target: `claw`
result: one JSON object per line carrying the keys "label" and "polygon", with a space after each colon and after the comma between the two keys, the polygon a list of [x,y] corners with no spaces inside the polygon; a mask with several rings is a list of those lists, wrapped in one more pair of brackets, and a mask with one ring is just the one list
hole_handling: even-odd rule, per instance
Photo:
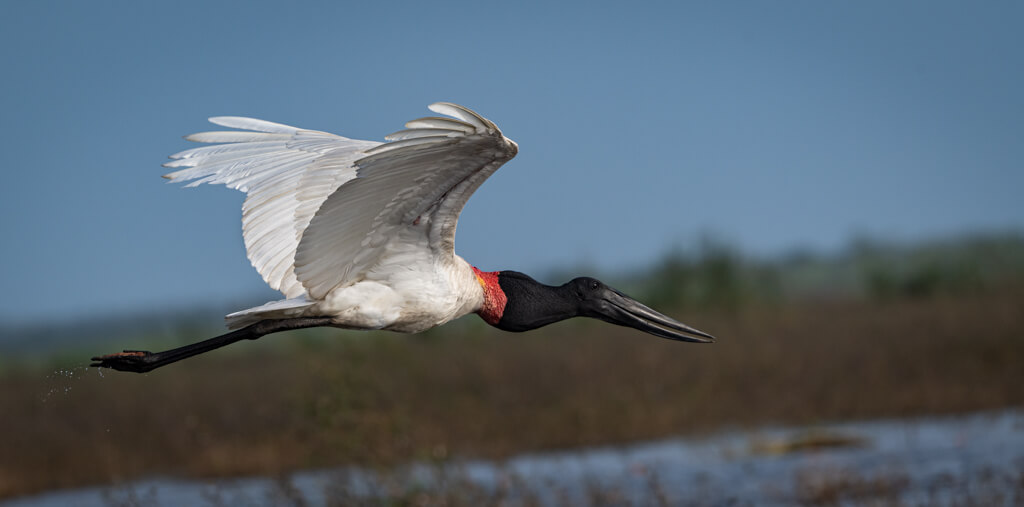
{"label": "claw", "polygon": [[90,363],[90,367],[109,368],[119,371],[126,371],[142,373],[153,369],[152,362],[152,353],[148,351],[130,350],[124,350],[123,352],[93,357],[90,359],[96,362]]}

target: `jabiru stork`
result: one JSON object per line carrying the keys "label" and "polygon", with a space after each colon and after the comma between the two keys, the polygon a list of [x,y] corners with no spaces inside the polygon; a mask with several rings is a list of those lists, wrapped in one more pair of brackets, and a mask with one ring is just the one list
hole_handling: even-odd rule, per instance
{"label": "jabiru stork", "polygon": [[472,193],[494,172],[518,153],[518,145],[504,135],[494,123],[463,106],[439,101],[428,108],[443,117],[425,117],[405,123],[406,128],[385,137],[386,143],[351,139],[336,135],[245,117],[212,117],[212,124],[239,130],[205,132],[188,135],[186,140],[213,144],[173,154],[164,166],[176,170],[163,177],[175,182],[221,184],[244,192],[243,233],[248,258],[269,286],[283,293],[284,299],[227,315],[228,334],[162,352],[132,351],[94,357],[92,366],[141,373],[242,340],[293,329],[324,326],[348,329],[420,332],[474,312],[492,326],[508,331],[525,331],[576,316],[596,318],[614,324],[632,327],[662,338],[690,342],[711,342],[715,338],[658,312],[593,278],[581,277],[559,286],[547,286],[518,271],[483,272],[453,253],[457,219]]}

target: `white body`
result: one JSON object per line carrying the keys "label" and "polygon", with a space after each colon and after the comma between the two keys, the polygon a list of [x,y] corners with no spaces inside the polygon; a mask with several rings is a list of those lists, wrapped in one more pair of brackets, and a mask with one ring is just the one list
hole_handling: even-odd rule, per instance
{"label": "white body", "polygon": [[386,264],[368,273],[364,280],[329,291],[323,300],[311,300],[306,296],[271,302],[264,305],[231,314],[226,317],[230,328],[239,328],[266,319],[321,316],[331,316],[337,327],[357,329],[380,329],[410,333],[421,332],[478,310],[483,303],[483,289],[469,264],[456,255],[453,266],[437,265],[434,259],[406,259],[407,263],[397,269]]}
{"label": "white body", "polygon": [[174,181],[192,181],[189,186],[219,182],[248,194],[243,209],[243,233],[249,259],[270,286],[282,292],[287,298],[226,316],[230,328],[238,328],[266,319],[329,316],[337,327],[419,332],[479,310],[485,299],[481,283],[468,263],[452,251],[458,217],[467,200],[485,179],[518,152],[516,144],[503,136],[494,124],[466,108],[448,103],[431,104],[431,110],[454,118],[424,118],[406,123],[407,129],[388,136],[389,144],[361,141],[254,119],[234,117],[210,118],[213,123],[246,131],[205,132],[188,136],[189,140],[219,144],[174,154],[167,167],[186,167],[165,176]]}

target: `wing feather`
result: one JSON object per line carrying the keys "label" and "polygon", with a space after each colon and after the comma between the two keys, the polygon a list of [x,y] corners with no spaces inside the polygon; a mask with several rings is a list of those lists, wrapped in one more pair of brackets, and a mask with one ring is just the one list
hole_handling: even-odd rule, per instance
{"label": "wing feather", "polygon": [[[302,129],[282,124],[244,117],[224,116],[210,118],[211,122],[225,127],[247,129],[243,131],[205,132],[186,136],[188,140],[207,143],[228,143],[189,149],[172,155],[164,167],[178,169],[164,176],[175,182],[187,182],[187,187],[205,183],[220,184],[245,192],[247,197],[243,206],[243,234],[249,259],[267,283],[290,298],[304,296],[305,290],[294,274],[293,261],[301,233],[322,201],[347,179],[356,176],[351,162],[363,156],[363,151],[380,143],[355,140],[323,132]],[[328,177],[318,176],[324,182],[315,188],[301,187],[306,177],[326,170],[335,172]]]}
{"label": "wing feather", "polygon": [[416,128],[414,129],[408,129],[395,132],[386,136],[385,139],[389,141],[396,141],[406,139],[434,136],[453,136],[464,135],[464,131],[438,128]]}
{"label": "wing feather", "polygon": [[387,143],[375,147],[365,152],[369,155],[399,149],[405,147],[427,144],[431,144],[446,143],[454,140],[450,137],[446,135],[433,135],[427,136],[408,138]]}
{"label": "wing feather", "polygon": [[291,136],[283,134],[279,134],[260,132],[230,131],[212,131],[190,134],[184,138],[189,141],[208,143],[236,143],[265,141],[286,140]]}
{"label": "wing feather", "polygon": [[[424,118],[406,123],[407,129],[395,140],[367,151],[366,156],[355,161],[357,176],[338,187],[320,206],[302,235],[295,256],[295,274],[312,299],[321,299],[332,290],[361,280],[377,265],[386,264],[398,240],[406,248],[422,248],[425,253],[454,263],[453,239],[458,216],[473,190],[518,151],[515,143],[505,138],[493,123],[459,109],[460,115],[456,119]],[[442,107],[442,114],[450,110]]]}
{"label": "wing feather", "polygon": [[237,144],[224,144],[209,146],[204,146],[182,151],[169,156],[172,159],[184,159],[196,157],[204,157],[230,153],[257,152],[271,150],[275,150],[280,148],[280,142],[270,141],[265,142],[256,142]]}
{"label": "wing feather", "polygon": [[431,129],[443,129],[460,131],[466,134],[470,134],[477,133],[477,128],[473,125],[456,119],[435,117],[425,117],[407,122],[404,126],[408,129],[428,128]]}
{"label": "wing feather", "polygon": [[427,107],[435,113],[448,115],[459,119],[476,127],[478,132],[489,131],[498,131],[497,126],[493,123],[475,112],[463,106],[457,104],[446,102],[438,102]]}
{"label": "wing feather", "polygon": [[293,134],[299,130],[295,127],[277,123],[252,118],[232,116],[217,116],[208,119],[211,123],[225,127],[263,132],[289,134]]}

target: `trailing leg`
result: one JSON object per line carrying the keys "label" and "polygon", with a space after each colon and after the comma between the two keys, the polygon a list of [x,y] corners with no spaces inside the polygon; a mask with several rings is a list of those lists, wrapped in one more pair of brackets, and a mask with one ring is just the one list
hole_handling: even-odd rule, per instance
{"label": "trailing leg", "polygon": [[98,356],[91,358],[94,362],[89,366],[141,373],[147,372],[159,367],[231,344],[241,340],[253,340],[269,334],[290,330],[331,325],[331,317],[303,317],[286,319],[264,320],[225,334],[199,342],[160,352],[126,350],[120,353]]}

